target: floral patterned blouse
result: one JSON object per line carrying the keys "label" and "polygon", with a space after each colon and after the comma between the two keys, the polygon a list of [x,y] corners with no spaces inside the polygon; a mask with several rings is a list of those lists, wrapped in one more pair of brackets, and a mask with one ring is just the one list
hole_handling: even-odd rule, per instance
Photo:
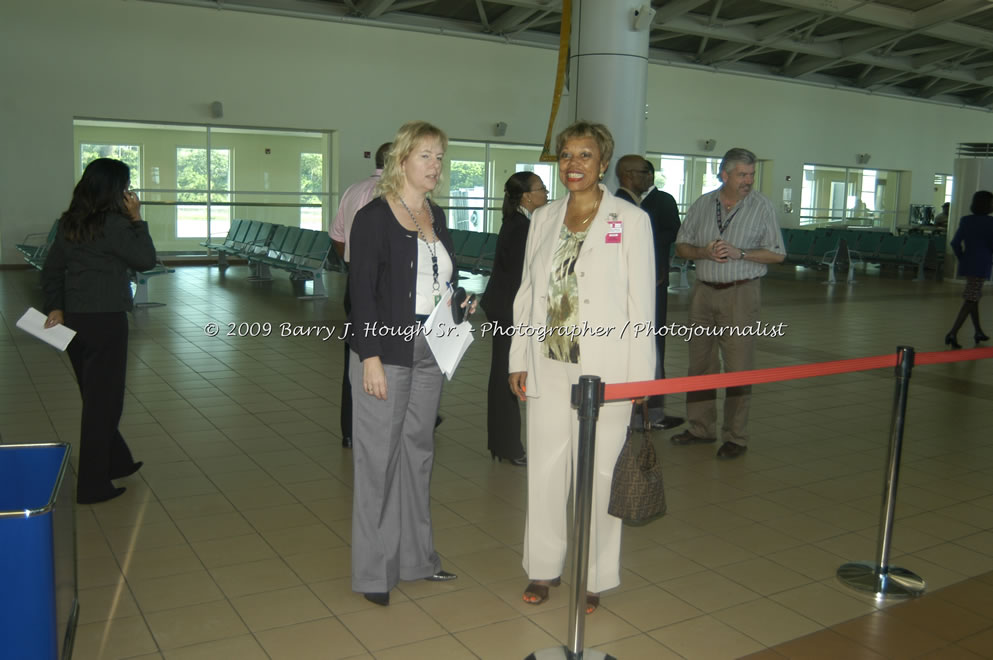
{"label": "floral patterned blouse", "polygon": [[[553,255],[551,272],[549,278],[547,315],[546,324],[549,332],[545,341],[547,356],[551,359],[563,362],[578,364],[580,356],[580,346],[577,338],[572,336],[571,329],[578,325],[578,308],[579,304],[578,283],[575,273],[575,265],[588,231],[573,233],[563,223],[559,235],[559,242]],[[556,332],[556,328],[566,328],[562,335]]]}

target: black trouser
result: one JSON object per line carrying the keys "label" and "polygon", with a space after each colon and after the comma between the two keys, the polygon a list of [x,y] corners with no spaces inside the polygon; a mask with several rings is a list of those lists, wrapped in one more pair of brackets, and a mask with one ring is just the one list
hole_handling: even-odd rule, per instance
{"label": "black trouser", "polygon": [[[665,379],[665,371],[664,362],[665,354],[665,334],[657,331],[666,324],[667,313],[668,281],[656,287],[656,302],[655,317],[657,360],[655,379]],[[663,409],[664,395],[649,396],[648,408]]]}
{"label": "black trouser", "polygon": [[[340,426],[343,439],[352,437],[352,398],[350,378],[349,374],[350,356],[350,348],[348,342],[343,340],[344,348],[344,363],[340,403],[341,407],[340,420]],[[350,301],[349,284],[349,279],[346,277],[346,286],[343,303],[347,322],[351,307]]]}
{"label": "black trouser", "polygon": [[82,401],[81,428],[78,461],[77,496],[81,498],[95,498],[108,494],[114,487],[111,481],[114,475],[124,474],[133,467],[133,456],[118,429],[123,410],[125,387],[128,341],[128,323],[126,311],[106,313],[65,313],[65,325],[78,333],[66,349],[78,382]]}
{"label": "black trouser", "polygon": [[487,418],[488,448],[492,455],[510,460],[522,457],[525,453],[520,437],[521,433],[521,418],[518,398],[510,391],[509,380],[509,355],[511,343],[511,336],[495,332],[492,337],[492,354],[487,396]]}

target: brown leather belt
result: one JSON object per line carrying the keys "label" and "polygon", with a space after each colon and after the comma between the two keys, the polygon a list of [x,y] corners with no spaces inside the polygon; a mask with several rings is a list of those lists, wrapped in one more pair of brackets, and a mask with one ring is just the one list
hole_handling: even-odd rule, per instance
{"label": "brown leather belt", "polygon": [[703,281],[699,281],[700,283],[716,290],[721,290],[749,283],[758,278],[750,278],[724,283],[711,282]]}

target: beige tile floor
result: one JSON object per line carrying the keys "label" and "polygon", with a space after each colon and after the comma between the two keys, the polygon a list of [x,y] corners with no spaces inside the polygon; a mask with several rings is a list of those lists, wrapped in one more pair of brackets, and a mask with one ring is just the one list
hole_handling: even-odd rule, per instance
{"label": "beige tile floor", "polygon": [[[567,586],[538,608],[522,603],[521,539],[526,497],[524,470],[488,460],[484,427],[489,341],[478,337],[443,397],[432,492],[436,545],[457,582],[401,584],[389,608],[374,607],[349,590],[351,455],[341,447],[338,428],[341,344],[312,337],[281,337],[281,324],[341,323],[342,275],[328,274],[329,300],[300,302],[283,274],[270,284],[249,284],[244,265],[220,273],[216,268],[186,267],[151,282],[152,298],[168,304],[133,315],[127,398],[122,430],[144,467],[118,501],[77,508],[80,615],[75,660],[122,658],[296,660],[342,658],[522,658],[532,651],[562,644],[567,632]],[[891,610],[839,585],[833,574],[841,563],[874,556],[894,386],[891,369],[756,386],[751,418],[752,446],[739,461],[717,462],[713,446],[672,447],[665,432],[654,437],[665,464],[669,514],[650,526],[624,529],[622,587],[604,595],[602,608],[587,620],[587,645],[624,658],[832,657],[808,649],[834,648],[816,635],[833,635],[841,657],[993,657],[990,572],[993,568],[993,436],[990,432],[993,362],[918,366],[912,378],[892,562],[922,574],[933,593],[916,602],[935,602],[950,584],[972,590],[947,608],[963,639],[952,656],[947,630],[926,629],[912,616],[884,618]],[[758,341],[758,365],[777,366],[890,353],[899,343],[936,351],[959,304],[960,285],[868,273],[854,286],[824,286],[824,274],[777,268],[765,281],[763,320],[788,323],[785,337]],[[79,397],[66,359],[13,328],[26,306],[41,304],[33,271],[0,271],[0,434],[5,443],[75,441],[78,433]],[[918,631],[926,641],[897,656],[876,652],[878,631]],[[686,345],[670,340],[666,365],[671,375],[685,374]],[[670,321],[685,320],[688,294],[670,295]],[[237,336],[240,324],[269,324],[270,336]],[[681,415],[682,396],[672,396],[669,411]],[[987,298],[981,307],[993,330],[993,310]],[[209,338],[203,327],[217,322],[222,334]]]}

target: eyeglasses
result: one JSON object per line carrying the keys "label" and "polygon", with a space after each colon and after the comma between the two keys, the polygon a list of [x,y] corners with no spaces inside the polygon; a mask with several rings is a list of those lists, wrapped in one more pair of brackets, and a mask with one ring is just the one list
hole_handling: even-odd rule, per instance
{"label": "eyeglasses", "polygon": [[536,193],[541,192],[546,194],[548,193],[548,189],[546,187],[542,186],[543,187],[531,190],[527,192]]}

